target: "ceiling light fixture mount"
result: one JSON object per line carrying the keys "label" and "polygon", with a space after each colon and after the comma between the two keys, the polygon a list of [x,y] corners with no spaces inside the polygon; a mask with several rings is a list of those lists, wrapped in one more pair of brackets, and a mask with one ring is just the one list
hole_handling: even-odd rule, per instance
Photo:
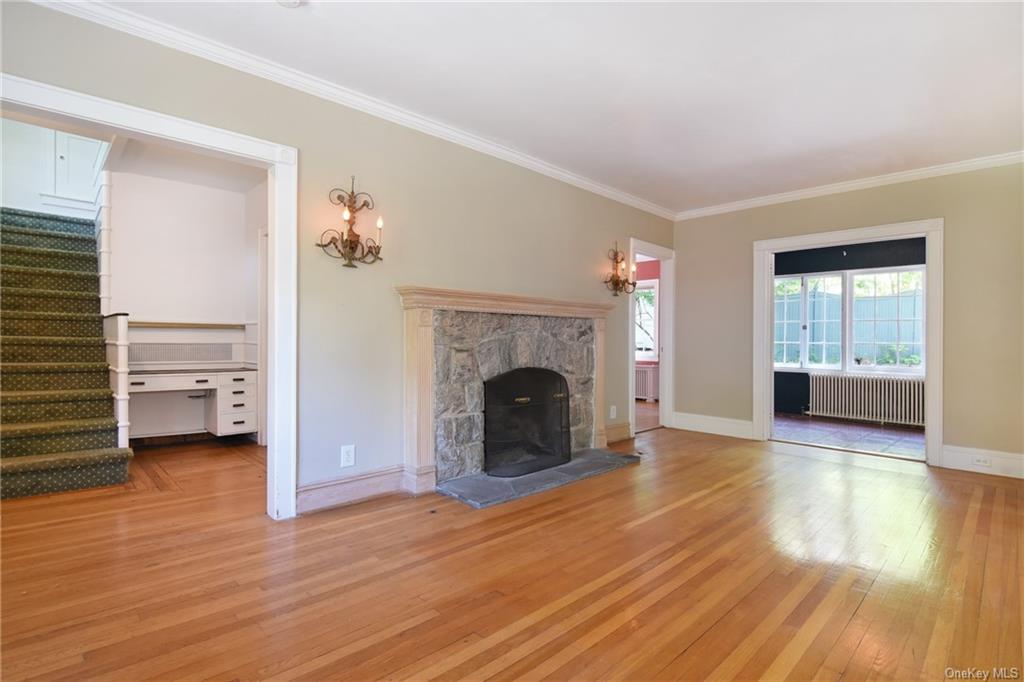
{"label": "ceiling light fixture mount", "polygon": [[356,268],[355,263],[371,264],[383,260],[381,256],[383,220],[379,215],[376,222],[377,232],[376,240],[369,238],[364,239],[355,231],[356,217],[359,212],[365,209],[374,210],[374,199],[368,192],[355,192],[355,176],[351,177],[351,189],[347,191],[340,188],[334,188],[328,193],[331,203],[343,207],[342,218],[344,226],[341,230],[329,228],[323,232],[317,245],[328,255],[345,261],[343,267]]}
{"label": "ceiling light fixture mount", "polygon": [[612,270],[610,274],[606,276],[604,282],[608,289],[612,291],[614,296],[619,296],[621,291],[628,295],[634,292],[637,284],[636,275],[637,268],[635,263],[631,265],[629,278],[626,275],[626,255],[619,249],[616,241],[614,248],[608,251],[608,256],[612,263]]}

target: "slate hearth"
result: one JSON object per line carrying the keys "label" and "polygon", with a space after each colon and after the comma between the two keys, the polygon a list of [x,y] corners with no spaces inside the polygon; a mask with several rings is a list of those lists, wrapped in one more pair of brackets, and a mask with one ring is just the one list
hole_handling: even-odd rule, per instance
{"label": "slate hearth", "polygon": [[593,319],[476,312],[437,309],[433,311],[434,363],[434,432],[437,484],[481,473],[484,468],[484,381],[514,369],[533,367],[551,370],[562,375],[568,384],[571,451],[593,448],[595,440],[594,402],[595,398],[595,332]]}
{"label": "slate hearth", "polygon": [[450,496],[477,509],[484,508],[569,484],[573,482],[608,472],[640,461],[640,457],[633,455],[622,455],[605,449],[589,448],[574,453],[569,463],[511,478],[496,477],[481,473],[450,480],[437,486],[437,492]]}

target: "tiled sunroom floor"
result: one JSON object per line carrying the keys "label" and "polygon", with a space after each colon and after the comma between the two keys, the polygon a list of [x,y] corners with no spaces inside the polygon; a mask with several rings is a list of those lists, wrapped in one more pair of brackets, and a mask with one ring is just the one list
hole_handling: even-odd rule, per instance
{"label": "tiled sunroom floor", "polygon": [[891,425],[887,426],[810,416],[776,413],[774,417],[773,439],[828,447],[888,455],[921,460],[925,460],[925,434],[923,429]]}

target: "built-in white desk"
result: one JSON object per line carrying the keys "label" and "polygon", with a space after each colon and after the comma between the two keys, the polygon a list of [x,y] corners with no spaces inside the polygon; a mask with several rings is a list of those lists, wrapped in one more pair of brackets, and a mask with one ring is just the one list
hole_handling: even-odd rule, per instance
{"label": "built-in white desk", "polygon": [[177,435],[207,431],[217,436],[221,436],[256,432],[258,428],[257,409],[258,370],[252,368],[231,367],[212,369],[191,369],[130,371],[128,377],[128,389],[130,396],[130,437]]}

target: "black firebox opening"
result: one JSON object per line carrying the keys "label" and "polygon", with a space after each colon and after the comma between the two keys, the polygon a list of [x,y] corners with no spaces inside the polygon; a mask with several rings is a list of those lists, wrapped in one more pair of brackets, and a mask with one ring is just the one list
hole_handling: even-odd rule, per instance
{"label": "black firebox opening", "polygon": [[520,368],[504,373],[484,382],[485,411],[484,470],[489,475],[501,477],[517,476],[569,462],[571,457],[568,384],[565,378],[556,372],[540,368]]}

